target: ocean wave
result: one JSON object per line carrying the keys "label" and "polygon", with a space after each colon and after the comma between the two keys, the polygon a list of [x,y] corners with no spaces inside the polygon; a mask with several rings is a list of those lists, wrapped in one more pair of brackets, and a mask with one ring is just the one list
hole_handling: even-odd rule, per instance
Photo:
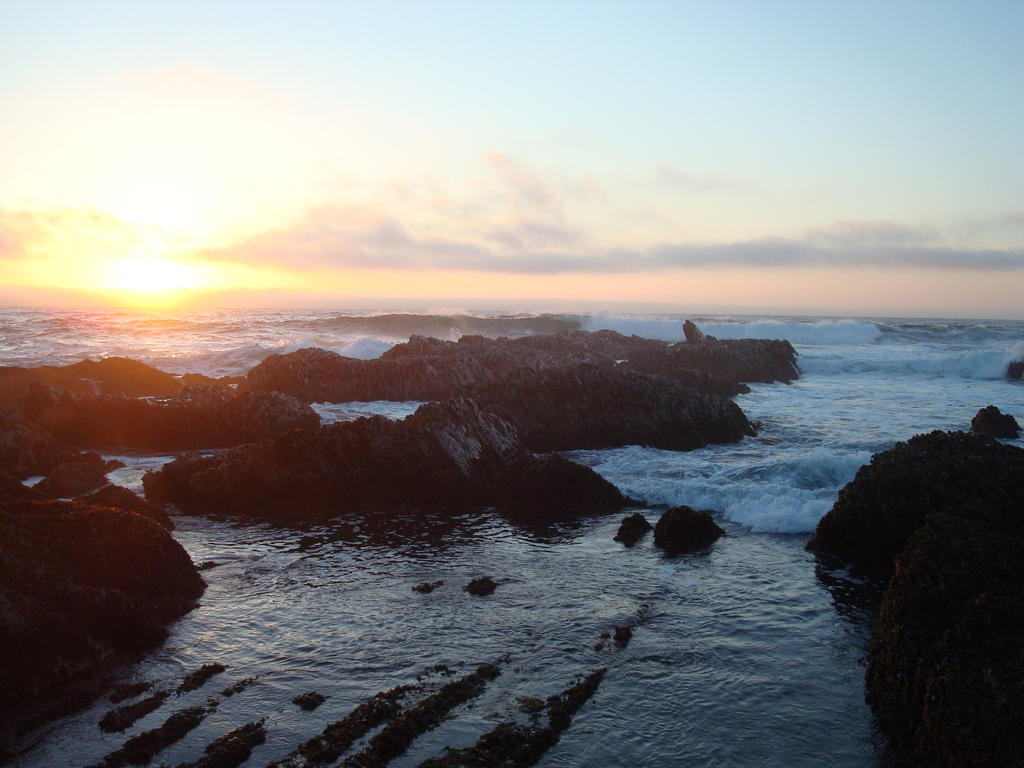
{"label": "ocean wave", "polygon": [[395,341],[403,341],[416,334],[455,341],[463,335],[482,335],[492,337],[525,335],[580,330],[583,324],[577,316],[548,314],[495,316],[482,316],[467,314],[433,314],[391,313],[372,315],[339,315],[318,319],[306,324],[317,331],[348,335],[369,335],[382,337]]}
{"label": "ocean wave", "polygon": [[815,375],[859,374],[878,373],[893,377],[908,375],[923,375],[945,377],[957,377],[970,380],[995,380],[1004,378],[1010,362],[1024,354],[1024,342],[1012,350],[1004,351],[996,349],[947,349],[921,346],[909,351],[905,346],[877,347],[861,354],[826,354],[802,353],[800,360],[801,371],[804,376]]}
{"label": "ocean wave", "polygon": [[770,339],[785,339],[796,345],[819,346],[850,345],[866,345],[876,343],[882,336],[882,330],[873,322],[853,320],[781,321],[775,320],[758,320],[746,322],[727,322],[705,321],[696,323],[703,332],[721,339],[759,338]]}

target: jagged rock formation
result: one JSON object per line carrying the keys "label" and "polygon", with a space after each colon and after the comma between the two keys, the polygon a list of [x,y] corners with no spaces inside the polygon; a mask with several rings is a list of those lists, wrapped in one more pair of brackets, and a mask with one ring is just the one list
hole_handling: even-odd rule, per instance
{"label": "jagged rock formation", "polygon": [[1002,413],[996,406],[990,405],[980,409],[971,422],[971,432],[998,438],[1016,438],[1020,432],[1020,426],[1012,415]]}
{"label": "jagged rock formation", "polygon": [[705,549],[725,533],[713,520],[709,510],[695,510],[686,506],[678,506],[665,511],[654,528],[654,544],[670,554],[680,554]]}
{"label": "jagged rock formation", "polygon": [[94,673],[99,665],[121,655],[125,658],[153,647],[167,636],[166,624],[190,610],[205,586],[187,553],[165,529],[145,517],[121,510],[70,502],[10,501],[0,504],[0,649],[0,723],[4,724],[0,742],[20,727],[62,712],[61,692]]}
{"label": "jagged rock formation", "polygon": [[174,395],[182,386],[181,381],[175,376],[134,360],[113,356],[99,361],[85,360],[66,366],[44,366],[33,368],[14,366],[0,366],[0,408],[10,408],[29,391],[29,385],[33,382],[59,386],[73,393],[95,395],[106,394],[133,398],[146,396],[167,397]]}
{"label": "jagged rock formation", "polygon": [[969,502],[1000,507],[1013,503],[1024,510],[1024,450],[1001,444],[987,437],[960,432],[935,431],[895,445],[892,449],[875,455],[839,493],[836,503],[818,524],[815,534],[807,546],[809,550],[833,554],[870,572],[886,577],[891,574],[896,557],[933,510]]}
{"label": "jagged rock formation", "polygon": [[1016,766],[1024,764],[1024,695],[1024,577],[1018,564],[1024,559],[1024,450],[975,434],[935,432],[919,436],[875,456],[841,492],[831,512],[821,522],[809,548],[837,554],[871,571],[891,576],[871,638],[866,677],[866,697],[890,741],[917,764],[940,766]]}
{"label": "jagged rock formation", "polygon": [[670,380],[623,369],[613,364],[583,364],[535,370],[519,369],[502,382],[474,391],[473,396],[481,406],[498,414],[515,425],[529,448],[537,452],[600,448],[637,444],[672,450],[689,450],[713,443],[729,443],[754,434],[754,430],[739,406],[724,397],[701,393]]}
{"label": "jagged rock formation", "polygon": [[517,368],[538,369],[582,363],[620,363],[624,369],[661,376],[708,393],[731,395],[746,390],[741,382],[790,381],[798,377],[794,350],[788,342],[763,340],[718,341],[697,345],[628,337],[612,331],[585,332],[579,331],[508,339],[464,336],[456,343],[414,335],[408,343],[397,345],[375,360],[355,360],[321,349],[304,349],[290,354],[270,356],[249,372],[240,390],[278,390],[304,401],[401,400],[439,400],[456,395],[469,386],[483,386],[504,381]]}
{"label": "jagged rock formation", "polygon": [[349,512],[406,509],[464,509],[491,506],[518,513],[561,503],[573,510],[595,512],[622,507],[624,500],[616,489],[593,472],[562,459],[537,459],[526,449],[511,423],[481,409],[474,401],[464,398],[426,405],[400,423],[374,417],[307,430],[294,430],[265,441],[237,447],[213,457],[183,456],[143,479],[147,497],[157,503],[170,502],[190,514],[227,514],[290,521],[333,516]]}
{"label": "jagged rock formation", "polygon": [[235,445],[268,437],[291,428],[316,426],[320,420],[312,409],[289,396],[278,392],[250,392],[237,395],[230,389],[209,385],[181,388],[172,399],[160,401],[127,398],[119,396],[74,394],[64,389],[32,382],[27,393],[18,403],[19,412],[62,442],[81,447],[129,448],[164,451]]}

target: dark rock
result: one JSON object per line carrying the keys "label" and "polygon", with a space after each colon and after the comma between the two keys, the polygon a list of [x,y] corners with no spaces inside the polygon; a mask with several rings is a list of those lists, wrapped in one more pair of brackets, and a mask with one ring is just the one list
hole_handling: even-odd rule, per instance
{"label": "dark rock", "polygon": [[121,732],[132,726],[137,720],[160,707],[170,694],[166,691],[160,691],[142,700],[108,711],[99,722],[99,728],[106,732]]}
{"label": "dark rock", "polygon": [[212,709],[208,707],[191,707],[171,715],[161,726],[144,732],[128,740],[123,747],[107,755],[102,763],[93,768],[119,768],[124,765],[141,765],[150,763],[154,756],[168,746],[178,741],[199,725]]}
{"label": "dark rock", "polygon": [[497,503],[502,512],[521,523],[544,523],[619,509],[626,503],[619,491],[589,468],[575,463],[558,454],[549,454],[537,457],[522,457],[506,470],[510,482],[501,489]]}
{"label": "dark rock", "polygon": [[740,408],[734,402],[718,395],[704,394],[664,377],[639,373],[611,364],[586,364],[516,370],[500,383],[474,390],[472,395],[481,407],[497,413],[515,425],[527,446],[535,452],[606,448],[627,445],[642,445],[672,450],[691,450],[712,443],[731,443],[756,433]]}
{"label": "dark rock", "polygon": [[1024,360],[1014,361],[1008,364],[1006,375],[1010,380],[1019,381],[1024,379]]}
{"label": "dark rock", "polygon": [[432,582],[426,582],[412,586],[412,590],[421,594],[428,594],[434,591],[438,587],[444,584],[443,580],[440,580]]}
{"label": "dark rock", "polygon": [[134,683],[127,683],[119,685],[112,690],[109,696],[110,701],[116,704],[138,695],[150,689],[153,685],[152,681],[141,681]]}
{"label": "dark rock", "polygon": [[325,701],[328,697],[313,691],[298,695],[291,701],[305,711],[313,711]]}
{"label": "dark rock", "polygon": [[1024,451],[1014,446],[1003,444],[985,436],[960,432],[935,431],[895,445],[892,449],[875,455],[840,492],[831,510],[819,522],[814,536],[806,547],[810,550],[835,555],[872,573],[885,577],[891,574],[896,555],[901,552],[910,536],[934,509],[969,502],[1004,506],[1010,503],[1024,509]]}
{"label": "dark rock", "polygon": [[481,694],[488,683],[500,674],[500,669],[492,664],[484,664],[468,675],[444,685],[435,693],[427,697],[416,705],[396,714],[388,725],[370,739],[369,744],[360,752],[351,756],[342,763],[342,768],[367,768],[371,766],[383,766],[396,757],[404,753],[417,737],[428,730],[435,727],[457,706]]}
{"label": "dark rock", "polygon": [[319,418],[311,408],[284,394],[273,392],[253,392],[237,395],[230,389],[208,385],[185,387],[168,400],[131,399],[119,396],[74,394],[56,387],[33,383],[18,405],[21,414],[65,443],[82,447],[97,446],[167,451],[211,447],[224,447],[265,438],[293,428],[310,428],[319,425]]}
{"label": "dark rock", "polygon": [[204,664],[198,669],[188,674],[179,686],[177,692],[179,695],[200,688],[212,677],[225,671],[225,665],[218,663]]}
{"label": "dark rock", "polygon": [[654,544],[670,554],[678,554],[705,549],[725,533],[713,520],[709,510],[695,510],[686,506],[679,506],[667,510],[660,518],[654,529]]}
{"label": "dark rock", "polygon": [[48,432],[38,425],[8,410],[0,410],[0,467],[5,472],[20,480],[35,475],[46,475],[59,465],[72,460],[79,452],[60,443]]}
{"label": "dark rock", "polygon": [[124,465],[119,462],[105,462],[97,453],[87,452],[70,461],[56,467],[42,480],[35,486],[36,490],[45,496],[53,498],[72,498],[95,491],[108,482],[105,474]]}
{"label": "dark rock", "polygon": [[607,670],[602,668],[556,695],[550,696],[544,705],[548,712],[548,725],[544,727],[506,722],[501,723],[483,736],[471,747],[460,749],[446,748],[444,755],[420,763],[420,768],[492,768],[496,766],[528,766],[537,763],[548,749],[558,742],[562,733],[571,725],[572,717],[595,693]]}
{"label": "dark rock", "polygon": [[177,377],[137,361],[113,356],[99,361],[84,360],[75,364],[61,367],[45,366],[34,368],[25,368],[13,366],[0,367],[0,407],[10,408],[22,397],[28,393],[30,384],[34,382],[45,385],[56,385],[73,393],[93,395],[106,394],[132,398],[141,397],[169,397],[183,386]]}
{"label": "dark rock", "polygon": [[1019,564],[1024,556],[1024,450],[975,434],[935,432],[918,436],[874,457],[841,492],[835,506],[819,525],[812,547],[841,556],[871,571],[891,575],[871,637],[866,678],[866,696],[882,729],[896,749],[918,765],[953,766],[1016,766],[1024,764],[1024,734],[1017,725],[1024,719],[1024,579]]}
{"label": "dark rock", "polygon": [[622,543],[628,547],[634,546],[639,539],[653,528],[644,516],[640,513],[634,513],[624,518],[614,539]]}
{"label": "dark rock", "polygon": [[686,342],[690,344],[702,344],[706,342],[705,334],[689,319],[684,322],[684,334]]}
{"label": "dark rock", "polygon": [[320,349],[305,349],[284,355],[272,355],[250,371],[240,386],[241,390],[278,390],[304,401],[399,400],[440,400],[461,394],[465,388],[498,384],[519,368],[537,369],[584,363],[621,363],[626,369],[658,375],[705,392],[730,395],[745,391],[744,381],[791,381],[799,376],[795,364],[796,353],[788,342],[761,340],[722,341],[699,345],[677,344],[626,336],[610,331],[587,332],[575,331],[555,334],[493,339],[465,336],[458,343],[418,336],[392,348],[376,360],[358,360]]}
{"label": "dark rock", "polygon": [[898,565],[887,590],[871,637],[866,678],[866,696],[884,733],[899,750],[910,755],[916,765],[1009,767],[1024,765],[1024,695],[1024,573],[1019,566],[1024,558],[1024,507],[974,502],[933,510],[897,558]]}
{"label": "dark rock", "polygon": [[980,409],[971,422],[971,432],[982,434],[997,438],[1016,438],[1020,432],[1020,426],[1012,415],[1002,413],[996,406],[990,405]]}
{"label": "dark rock", "polygon": [[468,583],[463,589],[470,594],[478,596],[484,596],[492,594],[498,585],[489,577],[485,576],[475,578]]}
{"label": "dark rock", "polygon": [[624,649],[630,641],[633,635],[633,631],[631,627],[627,625],[623,625],[614,627],[614,641],[617,646]]}
{"label": "dark rock", "polygon": [[587,504],[589,513],[622,507],[624,501],[616,489],[590,470],[559,459],[535,459],[521,443],[513,426],[498,416],[483,411],[470,399],[423,405],[415,414],[398,423],[379,416],[330,425],[313,430],[294,430],[262,442],[236,447],[213,457],[183,456],[143,478],[147,498],[157,503],[174,503],[186,514],[221,514],[265,518],[284,522],[336,516],[347,513],[403,509],[468,510],[490,506],[519,510],[525,505],[567,504],[579,512]]}
{"label": "dark rock", "polygon": [[219,738],[207,746],[204,751],[204,755],[197,761],[181,765],[176,768],[236,768],[247,760],[250,756],[253,748],[266,741],[265,718],[242,726]]}
{"label": "dark rock", "polygon": [[166,530],[147,518],[120,510],[68,502],[11,501],[0,505],[0,648],[6,649],[0,656],[0,721],[9,732],[0,735],[0,741],[30,720],[54,715],[54,704],[68,687],[96,674],[102,664],[128,658],[151,648],[167,637],[166,624],[190,610],[205,586],[187,553]]}
{"label": "dark rock", "polygon": [[221,692],[221,696],[230,697],[243,691],[256,681],[256,677],[248,677],[237,681],[234,683],[226,687]]}
{"label": "dark rock", "polygon": [[86,504],[112,507],[136,513],[152,519],[167,530],[173,530],[175,526],[165,511],[157,507],[126,488],[112,484],[107,484],[98,490],[77,499],[78,502]]}
{"label": "dark rock", "polygon": [[1,470],[0,471],[0,498],[7,501],[20,500],[47,500],[45,495],[36,490],[34,486],[26,486],[23,481]]}

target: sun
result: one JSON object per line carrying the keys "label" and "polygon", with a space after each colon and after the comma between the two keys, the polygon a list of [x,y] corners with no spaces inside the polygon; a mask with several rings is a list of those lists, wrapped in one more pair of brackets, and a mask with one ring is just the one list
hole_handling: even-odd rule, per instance
{"label": "sun", "polygon": [[133,257],[112,261],[107,272],[107,279],[102,282],[101,287],[118,295],[120,299],[132,304],[148,305],[173,303],[183,295],[204,288],[207,283],[200,267],[175,261],[151,254],[139,254]]}

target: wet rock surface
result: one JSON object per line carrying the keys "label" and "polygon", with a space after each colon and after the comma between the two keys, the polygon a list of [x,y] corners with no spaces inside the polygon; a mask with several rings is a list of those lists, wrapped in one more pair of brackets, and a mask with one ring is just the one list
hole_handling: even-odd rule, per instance
{"label": "wet rock surface", "polygon": [[914,438],[874,457],[843,490],[831,512],[822,520],[809,548],[838,555],[874,574],[891,575],[872,634],[866,676],[866,697],[890,742],[915,764],[942,766],[1016,766],[1024,763],[1024,735],[1018,725],[1024,718],[1024,579],[1019,564],[1024,556],[1024,450],[976,434],[935,432]]}
{"label": "wet rock surface", "polygon": [[463,589],[470,594],[478,596],[485,596],[493,593],[497,587],[497,583],[492,580],[488,575],[472,579]]}
{"label": "wet rock surface", "polygon": [[991,436],[991,437],[1012,439],[1017,437],[1020,432],[1020,426],[1012,415],[1002,413],[996,406],[990,405],[980,409],[971,422],[971,432]]}
{"label": "wet rock surface", "polygon": [[139,515],[116,509],[69,502],[11,501],[0,504],[0,642],[0,647],[7,649],[0,660],[0,719],[7,731],[0,734],[0,742],[16,733],[22,726],[50,718],[68,706],[61,695],[114,659],[127,659],[153,647],[167,636],[166,624],[191,609],[205,586],[184,549],[161,526]]}
{"label": "wet rock surface", "polygon": [[129,448],[162,451],[229,446],[266,438],[289,429],[316,427],[320,419],[310,407],[285,394],[274,392],[250,392],[236,395],[232,390],[207,384],[179,389],[173,398],[162,400],[136,399],[110,395],[75,394],[60,388],[32,383],[25,396],[18,401],[18,412],[26,419],[43,428],[60,442],[81,447]]}
{"label": "wet rock surface", "polygon": [[285,355],[271,356],[249,372],[240,390],[278,390],[305,401],[400,400],[439,400],[460,394],[465,387],[501,383],[517,368],[537,369],[584,363],[621,363],[626,369],[661,376],[705,392],[730,395],[746,390],[740,382],[792,381],[799,376],[795,364],[796,353],[788,342],[757,340],[718,341],[697,345],[684,343],[674,344],[606,331],[593,332],[575,331],[546,335],[493,339],[465,335],[457,343],[415,335],[405,344],[396,345],[376,360],[358,360],[320,349],[309,348]]}
{"label": "wet rock surface", "polygon": [[97,490],[108,483],[105,476],[108,472],[123,466],[122,462],[106,462],[95,452],[86,452],[65,463],[60,464],[45,476],[34,488],[45,496],[53,498],[69,498],[81,496]]}
{"label": "wet rock surface", "polygon": [[686,506],[679,506],[667,510],[660,518],[654,529],[654,539],[655,545],[670,554],[681,554],[706,549],[725,532],[714,521],[709,510],[695,510]]}
{"label": "wet rock surface", "polygon": [[497,413],[515,425],[529,448],[536,452],[602,448],[626,445],[643,445],[671,450],[691,450],[712,443],[730,443],[754,434],[754,429],[738,405],[722,396],[702,393],[664,377],[639,373],[608,363],[558,366],[540,369],[517,369],[499,384],[473,391],[473,396],[482,407]]}
{"label": "wet rock surface", "polygon": [[327,697],[314,691],[310,691],[292,698],[292,702],[305,711],[313,711],[325,701]]}
{"label": "wet rock surface", "polygon": [[[167,530],[174,530],[174,524],[165,511],[148,502],[133,492],[121,486],[108,484],[95,491],[86,495],[78,497],[76,501],[83,504],[110,507],[132,512],[151,519]],[[201,565],[198,570],[203,570]]]}
{"label": "wet rock surface", "polygon": [[38,425],[8,410],[0,410],[0,469],[20,480],[36,475],[45,475],[58,466],[74,459],[80,452],[58,442],[51,434]]}
{"label": "wet rock surface", "polygon": [[203,665],[198,669],[187,675],[179,685],[177,691],[178,695],[200,688],[212,677],[225,671],[227,667],[220,663],[211,663]]}
{"label": "wet rock surface", "polygon": [[614,540],[622,543],[627,547],[632,547],[648,532],[654,529],[642,514],[638,512],[630,515],[623,519]]}
{"label": "wet rock surface", "polygon": [[473,400],[459,399],[426,405],[400,423],[375,416],[309,430],[294,430],[267,441],[234,448],[212,457],[184,456],[143,478],[147,498],[156,503],[172,502],[187,514],[221,514],[268,518],[283,522],[335,516],[349,512],[401,509],[433,509],[464,510],[489,506],[515,510],[565,500],[594,513],[621,507],[624,501],[616,489],[592,471],[562,459],[538,460],[523,446],[513,426],[496,415],[482,411]]}
{"label": "wet rock surface", "polygon": [[967,502],[1024,508],[1024,451],[1017,447],[1001,444],[989,437],[961,432],[934,431],[896,444],[892,449],[875,455],[839,493],[836,503],[818,524],[815,534],[806,547],[810,550],[835,555],[871,573],[887,578],[891,573],[897,556],[909,538],[933,510]]}
{"label": "wet rock surface", "polygon": [[0,366],[0,408],[9,408],[28,393],[32,381],[44,385],[55,385],[72,393],[90,395],[114,395],[131,398],[144,397],[171,397],[183,386],[177,377],[137,361],[120,357],[112,357],[96,361],[86,360],[67,366],[44,366],[33,368],[25,368],[17,366]]}
{"label": "wet rock surface", "polygon": [[253,748],[266,742],[265,719],[243,725],[218,739],[205,747],[205,753],[199,760],[177,766],[177,768],[235,768],[245,762],[250,756]]}
{"label": "wet rock surface", "polygon": [[99,729],[108,732],[121,732],[132,726],[137,720],[160,707],[170,694],[166,691],[160,691],[139,701],[108,711],[99,722]]}

